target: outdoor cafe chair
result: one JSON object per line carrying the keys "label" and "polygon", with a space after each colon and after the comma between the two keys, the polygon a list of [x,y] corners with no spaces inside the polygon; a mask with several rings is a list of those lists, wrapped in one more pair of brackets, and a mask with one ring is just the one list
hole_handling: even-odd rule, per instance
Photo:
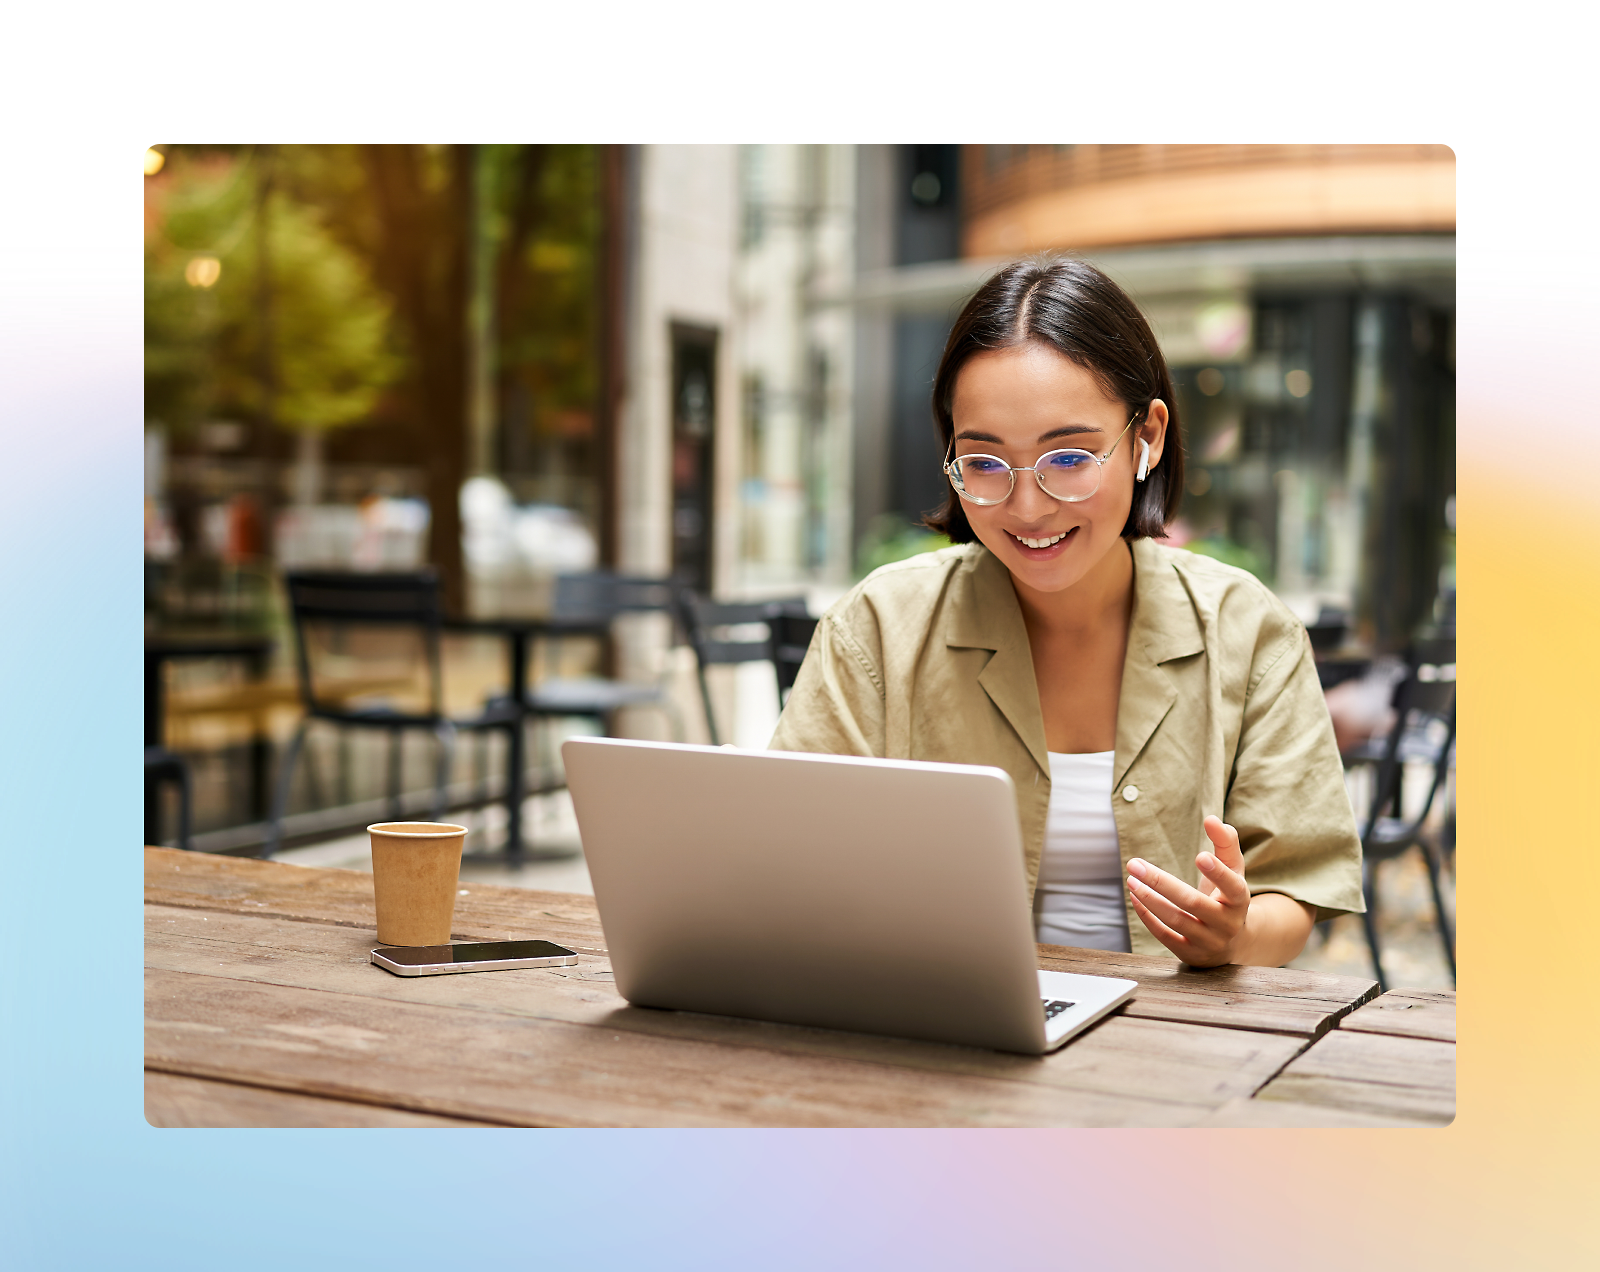
{"label": "outdoor cafe chair", "polygon": [[[774,646],[775,625],[779,620],[808,621],[804,597],[752,602],[715,602],[687,588],[679,588],[677,596],[677,616],[696,658],[699,688],[712,745],[722,745],[707,676],[707,667],[770,660],[778,667]],[[764,629],[756,636],[741,636],[738,629],[759,625]],[[784,688],[784,672],[778,671],[780,702]]]}
{"label": "outdoor cafe chair", "polygon": [[[669,579],[594,571],[555,577],[546,635],[559,646],[566,632],[591,636],[609,631],[614,621],[623,614],[671,612],[674,587]],[[663,682],[642,683],[600,676],[556,677],[540,680],[526,691],[523,706],[529,715],[546,718],[576,717],[596,720],[607,733],[612,732],[616,715],[624,709],[652,709],[666,715],[676,738],[683,740],[682,719]]]}
{"label": "outdoor cafe chair", "polygon": [[[1371,766],[1371,801],[1362,824],[1364,916],[1363,923],[1380,992],[1389,988],[1381,960],[1377,916],[1376,867],[1380,862],[1396,858],[1414,846],[1421,852],[1429,877],[1437,929],[1452,978],[1455,974],[1454,937],[1440,887],[1441,861],[1453,841],[1453,810],[1446,815],[1444,833],[1434,843],[1423,827],[1441,791],[1446,789],[1453,764],[1455,739],[1455,642],[1453,636],[1415,641],[1408,654],[1406,675],[1395,687],[1392,703],[1395,719],[1389,733],[1353,750],[1346,762]],[[1406,767],[1426,764],[1429,774],[1429,791],[1413,816],[1405,816],[1403,793]]]}
{"label": "outdoor cafe chair", "polygon": [[807,614],[782,612],[773,616],[769,621],[770,656],[777,676],[780,707],[785,705],[820,620]]}
{"label": "outdoor cafe chair", "polygon": [[442,616],[437,575],[431,570],[389,573],[314,571],[292,571],[285,576],[296,640],[298,682],[305,713],[282,759],[272,802],[263,856],[269,857],[279,848],[294,776],[310,726],[317,720],[345,729],[380,730],[388,735],[388,805],[391,818],[402,816],[402,738],[406,732],[426,732],[435,738],[436,756],[432,816],[441,820],[447,810],[449,777],[457,732],[519,729],[522,716],[507,703],[491,701],[479,715],[451,718],[444,709],[440,647]]}
{"label": "outdoor cafe chair", "polygon": [[154,845],[158,842],[160,817],[156,800],[161,784],[169,782],[176,786],[178,793],[178,824],[177,847],[186,850],[192,849],[192,779],[189,766],[185,758],[163,746],[145,746],[145,765],[146,843]]}

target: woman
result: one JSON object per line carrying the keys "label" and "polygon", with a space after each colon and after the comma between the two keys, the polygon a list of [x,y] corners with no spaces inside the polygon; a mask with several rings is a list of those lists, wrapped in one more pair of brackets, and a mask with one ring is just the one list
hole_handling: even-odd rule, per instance
{"label": "woman", "polygon": [[1300,953],[1315,920],[1361,909],[1360,846],[1305,629],[1266,587],[1241,570],[1154,543],[1178,509],[1184,476],[1180,431],[1169,374],[1149,326],[1123,291],[1092,266],[1073,261],[1015,263],[998,272],[967,304],[949,336],[933,389],[951,491],[945,508],[928,522],[961,545],[876,570],[824,616],[772,741],[772,748],[1001,766],[1014,780],[1038,940],[1156,954],[1165,948],[1190,965],[1283,964]]}

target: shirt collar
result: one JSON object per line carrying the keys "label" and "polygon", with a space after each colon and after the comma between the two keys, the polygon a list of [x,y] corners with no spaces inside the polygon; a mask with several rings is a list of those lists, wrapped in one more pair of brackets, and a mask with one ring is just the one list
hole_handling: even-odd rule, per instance
{"label": "shirt collar", "polygon": [[1135,572],[1134,600],[1118,705],[1113,786],[1120,786],[1133,762],[1143,750],[1178,698],[1177,688],[1163,664],[1204,651],[1204,635],[1194,601],[1173,559],[1149,539],[1140,539],[1131,545]]}
{"label": "shirt collar", "polygon": [[1148,538],[1133,541],[1132,547],[1135,575],[1135,598],[1129,633],[1129,655],[1138,648],[1152,666],[1202,652],[1205,647],[1203,630],[1195,601],[1183,581],[1180,571],[1163,550]]}
{"label": "shirt collar", "polygon": [[[1204,634],[1195,602],[1173,562],[1150,540],[1133,541],[1134,601],[1118,709],[1116,779],[1118,783],[1176,700],[1176,691],[1160,664],[1204,652]],[[993,654],[978,676],[979,683],[1019,736],[1045,775],[1050,771],[1030,646],[1020,607],[1006,567],[980,543],[973,543],[953,575],[945,636],[949,647],[987,649]]]}
{"label": "shirt collar", "polygon": [[[1195,603],[1177,570],[1151,540],[1142,539],[1132,542],[1135,593],[1128,645],[1152,666],[1204,651],[1204,635]],[[949,647],[987,649],[993,651],[1028,650],[1026,630],[1008,570],[983,544],[973,542],[955,572],[945,636]]]}

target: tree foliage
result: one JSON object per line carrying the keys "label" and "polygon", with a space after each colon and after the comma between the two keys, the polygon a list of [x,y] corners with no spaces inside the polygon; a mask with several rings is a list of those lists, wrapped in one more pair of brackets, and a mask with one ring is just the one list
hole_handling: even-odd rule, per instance
{"label": "tree foliage", "polygon": [[[503,439],[513,434],[533,446],[501,447],[524,463],[543,464],[541,445],[570,448],[557,472],[591,470],[589,433],[598,396],[600,193],[599,151],[593,146],[328,145],[265,147],[171,147],[162,173],[147,184],[146,275],[146,415],[182,431],[211,417],[240,418],[284,429],[325,431],[378,420],[405,432],[403,452],[427,471],[431,550],[452,606],[462,599],[457,493],[464,477],[469,366],[469,307],[486,294],[473,284],[473,262],[487,259],[493,310],[494,415]],[[192,271],[205,258],[221,266],[209,286]]]}
{"label": "tree foliage", "polygon": [[[402,369],[389,299],[375,286],[368,264],[328,230],[318,206],[297,200],[274,184],[271,158],[254,152],[190,155],[177,151],[146,233],[146,413],[181,430],[212,416],[245,418],[294,430],[325,431],[365,419]],[[215,261],[215,279],[207,286],[208,261]]]}

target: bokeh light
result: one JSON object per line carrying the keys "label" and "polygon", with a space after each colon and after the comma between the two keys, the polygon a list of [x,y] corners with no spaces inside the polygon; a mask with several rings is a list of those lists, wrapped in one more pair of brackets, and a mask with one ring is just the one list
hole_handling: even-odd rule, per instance
{"label": "bokeh light", "polygon": [[221,271],[221,263],[215,256],[201,255],[193,258],[186,264],[184,273],[185,279],[191,287],[202,288],[210,288],[219,280]]}

